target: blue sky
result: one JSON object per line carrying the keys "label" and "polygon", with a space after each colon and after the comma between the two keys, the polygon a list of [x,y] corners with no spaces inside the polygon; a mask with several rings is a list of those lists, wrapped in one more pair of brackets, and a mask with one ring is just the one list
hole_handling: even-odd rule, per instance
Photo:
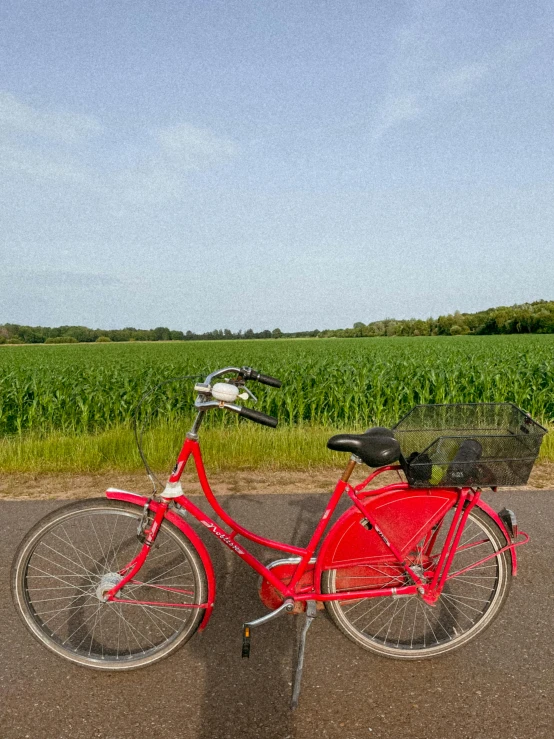
{"label": "blue sky", "polygon": [[109,328],[166,326],[183,330],[343,327],[386,317],[421,317],[554,297],[553,10],[551,2],[425,2],[209,0],[103,1],[3,0],[0,19],[0,322],[48,325],[75,324]]}

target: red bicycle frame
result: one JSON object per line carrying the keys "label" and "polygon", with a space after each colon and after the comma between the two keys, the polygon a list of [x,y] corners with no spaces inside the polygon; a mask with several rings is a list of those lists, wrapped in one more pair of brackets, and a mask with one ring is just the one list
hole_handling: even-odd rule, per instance
{"label": "red bicycle frame", "polygon": [[[189,513],[274,587],[281,596],[294,602],[339,600],[343,601],[388,596],[413,595],[418,593],[429,603],[436,601],[446,580],[460,573],[448,574],[469,512],[477,505],[491,515],[509,542],[501,551],[511,548],[514,574],[516,570],[515,548],[528,540],[527,534],[522,541],[513,541],[498,514],[481,501],[479,490],[450,488],[441,490],[445,501],[441,508],[437,508],[436,518],[426,537],[425,546],[431,551],[439,527],[447,510],[455,507],[454,515],[430,582],[425,582],[412,568],[400,549],[382,530],[371,505],[371,501],[391,498],[400,504],[411,495],[422,496],[426,491],[412,488],[406,483],[401,482],[371,491],[364,489],[376,476],[388,470],[399,470],[400,466],[389,466],[378,469],[354,488],[347,481],[356,463],[351,461],[344,474],[338,482],[307,546],[299,547],[260,536],[240,525],[221,507],[209,485],[198,440],[186,438],[169,483],[165,499],[163,491],[158,502],[123,491],[109,489],[106,496],[145,506],[145,513],[152,512],[154,516],[149,528],[144,531],[145,541],[137,557],[119,572],[124,578],[106,594],[106,600],[127,602],[117,597],[117,592],[135,577],[147,557],[163,519],[167,518],[181,529],[198,550],[207,571],[208,583],[208,602],[201,604],[155,603],[174,607],[206,609],[206,613],[200,628],[204,628],[211,614],[215,595],[215,581],[209,556],[202,541],[181,517],[169,507],[170,500]],[[316,559],[312,585],[300,587],[299,583],[314,555],[340,499],[345,492],[390,553],[392,560],[412,579],[412,584],[398,586],[340,591],[336,593],[323,593],[320,586],[322,570],[331,568],[325,558],[327,537]],[[240,544],[236,542],[237,535],[265,547],[294,555],[298,560],[289,583],[285,583]],[[224,530],[179,490],[178,483],[191,455],[204,494],[214,512],[231,528],[230,533]],[[498,551],[465,568],[470,569],[497,555]],[[437,489],[428,492],[437,495]],[[332,529],[340,525],[341,518]],[[349,566],[348,561],[339,566]],[[343,515],[351,515],[352,509]],[[468,546],[477,546],[479,542]]]}

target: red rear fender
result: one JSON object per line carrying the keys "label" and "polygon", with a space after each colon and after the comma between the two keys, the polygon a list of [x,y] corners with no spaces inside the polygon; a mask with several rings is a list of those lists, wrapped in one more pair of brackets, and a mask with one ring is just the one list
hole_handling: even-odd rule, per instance
{"label": "red rear fender", "polygon": [[[447,512],[457,502],[458,496],[455,492],[444,489],[429,489],[415,490],[411,489],[387,492],[365,500],[364,505],[387,539],[397,547],[403,555],[408,553]],[[355,567],[356,563],[387,562],[394,563],[396,559],[390,550],[374,530],[369,530],[361,523],[364,517],[354,505],[342,515],[330,531],[324,542],[317,560],[316,573],[316,582],[320,582],[318,576],[323,570],[349,566]]]}
{"label": "red rear fender", "polygon": [[[483,501],[480,499],[476,505],[491,517],[501,530],[507,542],[511,542],[511,538],[509,532],[508,532],[504,523],[496,511]],[[512,575],[517,576],[517,548],[515,547],[510,550],[512,561]]]}
{"label": "red rear fender", "polygon": [[[207,625],[214,607],[215,597],[215,577],[212,563],[208,552],[204,544],[192,527],[181,518],[178,514],[171,510],[166,511],[166,519],[177,527],[190,542],[196,550],[201,560],[206,572],[208,591],[208,607],[205,611],[198,630],[203,630]],[[148,498],[131,492],[110,488],[106,492],[106,497],[110,499],[125,501],[138,506],[143,507]],[[151,508],[155,513],[159,504],[155,501],[151,501]]]}
{"label": "red rear fender", "polygon": [[[364,500],[365,507],[389,541],[399,549],[402,555],[406,555],[457,502],[458,494],[450,489],[416,489],[391,490]],[[383,572],[383,582],[391,580],[396,558],[373,529],[369,530],[361,523],[364,517],[357,507],[353,506],[342,515],[329,532],[323,544],[316,563],[315,582],[319,584],[322,571],[339,568],[354,568],[358,565],[370,565],[378,562]],[[507,541],[511,540],[503,522],[495,511],[480,499],[476,505],[492,518],[502,531]],[[516,550],[511,549],[513,576],[517,571]],[[384,586],[376,581],[375,587]],[[361,573],[367,580],[367,572]],[[376,573],[380,568],[373,568]]]}

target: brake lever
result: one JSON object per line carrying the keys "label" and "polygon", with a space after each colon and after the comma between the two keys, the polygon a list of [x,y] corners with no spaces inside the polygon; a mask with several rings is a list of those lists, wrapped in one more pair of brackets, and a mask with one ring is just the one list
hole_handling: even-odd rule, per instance
{"label": "brake lever", "polygon": [[229,384],[232,384],[239,388],[241,391],[237,397],[243,400],[251,399],[255,402],[257,402],[257,398],[247,386],[244,378],[239,375],[237,377],[231,378],[225,378],[223,381]]}
{"label": "brake lever", "polygon": [[257,398],[252,392],[246,385],[245,386],[244,384],[242,389],[246,392],[244,394],[242,393],[237,396],[244,400],[248,399],[248,397],[254,401],[255,402],[257,402]]}

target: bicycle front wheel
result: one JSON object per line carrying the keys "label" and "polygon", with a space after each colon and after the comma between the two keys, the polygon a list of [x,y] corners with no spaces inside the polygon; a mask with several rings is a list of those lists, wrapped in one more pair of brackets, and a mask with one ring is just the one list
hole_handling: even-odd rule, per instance
{"label": "bicycle front wheel", "polygon": [[[464,572],[447,580],[438,601],[430,606],[419,595],[409,596],[367,598],[354,601],[328,601],[325,605],[332,620],[345,635],[360,646],[388,657],[404,659],[422,659],[446,653],[465,644],[482,632],[498,614],[507,596],[511,582],[511,551],[499,552],[507,543],[501,531],[489,515],[474,507],[469,515],[450,568],[450,573]],[[407,577],[399,566],[391,567],[390,563],[371,562],[366,573],[359,567],[351,572],[339,569],[324,571],[322,578],[322,591],[328,593],[375,586],[376,576],[380,579],[379,587],[396,587],[409,584]],[[418,575],[430,580],[442,549],[453,515],[452,510],[444,519],[431,551],[423,540],[410,555],[411,565]],[[487,561],[477,564],[491,555]]]}
{"label": "bicycle front wheel", "polygon": [[177,528],[166,520],[162,523],[153,548],[139,572],[116,596],[128,603],[105,602],[102,594],[116,583],[122,569],[132,561],[143,546],[136,533],[142,514],[142,508],[124,502],[99,499],[66,505],[44,518],[26,535],[15,556],[12,571],[12,593],[16,607],[25,624],[39,641],[58,655],[80,665],[103,670],[127,670],[149,665],[167,656],[188,640],[196,631],[204,612],[199,606],[205,602],[207,591],[205,571],[196,550]]}

